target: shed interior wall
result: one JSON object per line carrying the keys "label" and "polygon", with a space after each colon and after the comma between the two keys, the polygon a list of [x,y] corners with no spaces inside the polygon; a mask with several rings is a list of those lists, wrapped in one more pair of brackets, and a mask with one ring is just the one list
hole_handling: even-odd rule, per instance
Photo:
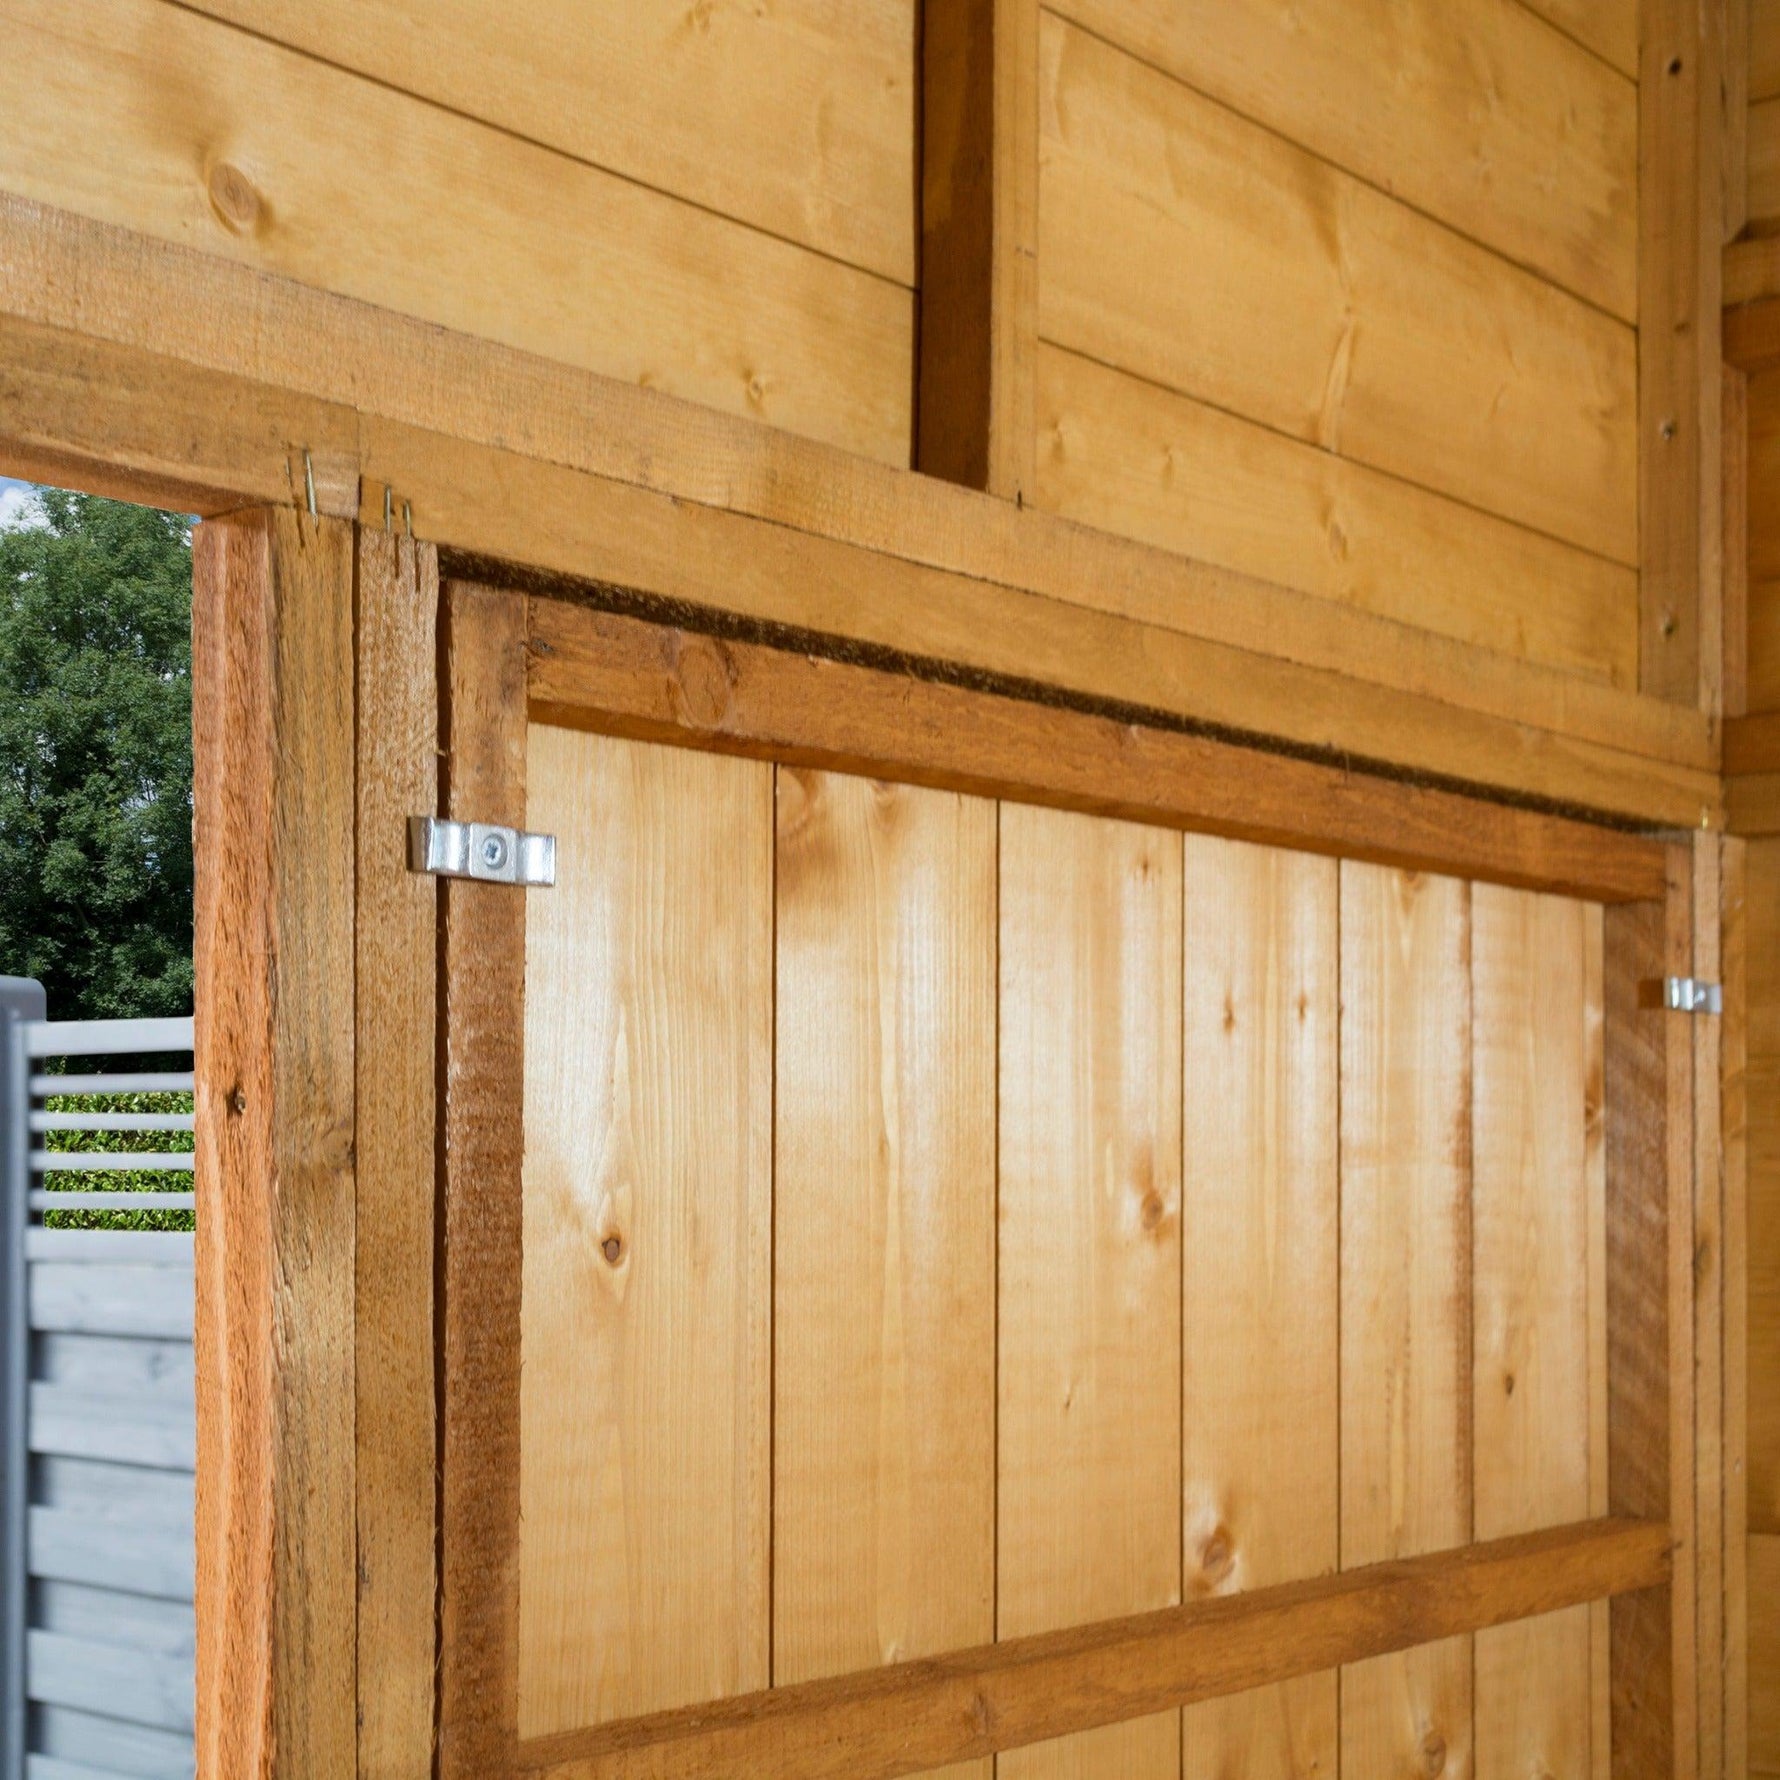
{"label": "shed interior wall", "polygon": [[[1624,688],[1638,685],[1638,1],[1326,0],[1284,11],[1258,0],[1065,0],[1036,23],[1037,276],[1028,501],[1091,525],[1578,677]],[[0,187],[96,219],[907,467],[914,444],[920,90],[915,0],[803,0],[773,8],[660,0],[591,9],[556,0],[500,8],[274,0],[9,0]]]}

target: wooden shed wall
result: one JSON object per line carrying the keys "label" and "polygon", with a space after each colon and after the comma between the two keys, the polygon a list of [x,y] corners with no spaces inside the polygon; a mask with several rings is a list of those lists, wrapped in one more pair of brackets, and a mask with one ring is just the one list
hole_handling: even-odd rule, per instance
{"label": "wooden shed wall", "polygon": [[1425,0],[1409,6],[1326,0],[1300,7],[1135,0],[1066,0],[1041,21],[1037,500],[1081,519],[1495,648],[1627,686],[1637,682],[1637,86],[1634,0],[1596,5],[1579,42],[1515,0]]}
{"label": "wooden shed wall", "polygon": [[[1063,0],[1039,26],[1034,504],[1100,527],[1578,676],[1627,688],[1638,684],[1638,0],[1317,1],[1310,6]],[[0,186],[59,206],[905,466],[911,458],[916,370],[918,47],[914,0],[803,0],[773,8],[660,0],[595,9],[549,0],[499,8],[278,0],[9,0]]]}
{"label": "wooden shed wall", "polygon": [[192,9],[157,0],[19,0],[0,13],[10,49],[0,76],[0,186],[537,354],[783,426],[891,463],[908,463],[914,276],[914,0],[804,0],[770,9],[645,1],[588,10],[563,0],[506,5],[295,4],[234,0]]}

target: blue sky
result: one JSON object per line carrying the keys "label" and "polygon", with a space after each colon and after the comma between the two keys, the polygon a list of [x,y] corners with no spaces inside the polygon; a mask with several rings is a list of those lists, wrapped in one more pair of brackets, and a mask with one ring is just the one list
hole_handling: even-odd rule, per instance
{"label": "blue sky", "polygon": [[16,479],[0,477],[0,527],[5,527],[16,523],[29,504],[32,485]]}

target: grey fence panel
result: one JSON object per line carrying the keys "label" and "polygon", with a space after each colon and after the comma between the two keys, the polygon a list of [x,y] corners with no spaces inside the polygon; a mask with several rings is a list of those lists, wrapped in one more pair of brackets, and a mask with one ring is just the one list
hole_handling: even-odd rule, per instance
{"label": "grey fence panel", "polygon": [[[8,999],[0,978],[0,1041],[6,1048],[5,1094],[0,1106],[6,1163],[0,1313],[4,1313],[7,1515],[6,1741],[0,1743],[0,1780],[188,1780],[194,1770],[193,1480],[195,1441],[192,1340],[194,1239],[186,1233],[44,1229],[43,1210],[132,1204],[190,1207],[190,1156],[158,1160],[167,1194],[46,1193],[43,1179],[136,1167],[136,1158],[80,1149],[42,1153],[43,1134],[117,1130],[189,1130],[188,1116],[48,1112],[35,1103],[48,1096],[190,1088],[183,1071],[140,1077],[104,1073],[106,1056],[190,1051],[191,1021],[55,1023],[44,1019],[41,994]],[[33,1062],[63,1057],[100,1060],[88,1071],[33,1073]]]}

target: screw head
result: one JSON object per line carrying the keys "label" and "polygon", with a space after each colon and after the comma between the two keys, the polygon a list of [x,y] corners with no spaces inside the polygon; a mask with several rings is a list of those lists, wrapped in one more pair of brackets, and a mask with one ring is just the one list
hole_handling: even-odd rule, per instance
{"label": "screw head", "polygon": [[503,837],[491,834],[483,838],[481,849],[484,866],[491,870],[500,869],[506,863],[507,853],[507,843]]}

